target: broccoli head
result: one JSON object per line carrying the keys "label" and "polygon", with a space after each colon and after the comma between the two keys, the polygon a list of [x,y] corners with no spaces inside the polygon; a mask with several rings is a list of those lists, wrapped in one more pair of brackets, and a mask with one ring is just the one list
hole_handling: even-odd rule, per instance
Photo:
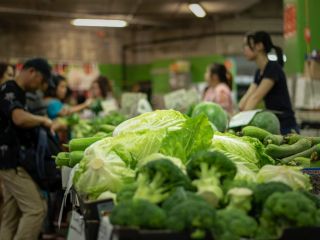
{"label": "broccoli head", "polygon": [[220,240],[239,240],[243,237],[252,238],[255,234],[257,230],[258,225],[254,218],[248,216],[246,212],[242,210],[238,209],[231,208],[227,208],[222,210],[217,211],[218,227],[213,229],[213,234],[215,239]]}
{"label": "broccoli head", "polygon": [[148,200],[153,203],[161,203],[169,196],[171,191],[176,188],[180,186],[187,189],[193,189],[190,179],[171,161],[167,159],[158,159],[150,162],[142,166],[138,171],[136,185],[137,183],[137,188],[133,197],[135,199],[144,199]]}
{"label": "broccoli head", "polygon": [[263,210],[260,219],[260,230],[258,234],[258,240],[266,237],[266,233],[271,237],[277,238],[281,236],[284,229],[291,227],[306,227],[317,226],[319,223],[318,218],[318,214],[316,206],[314,202],[300,192],[290,191],[292,192],[277,192],[268,197],[267,201],[265,202]]}
{"label": "broccoli head", "polygon": [[251,189],[247,188],[233,188],[228,191],[227,196],[229,200],[229,204],[228,204],[227,208],[234,209],[234,208],[243,210],[243,211],[247,212],[251,210],[251,203],[253,192]]}
{"label": "broccoli head", "polygon": [[206,231],[210,230],[215,227],[216,223],[216,212],[214,208],[205,201],[201,199],[195,199],[191,198],[184,201],[177,203],[175,207],[171,208],[167,215],[168,215],[167,221],[167,228],[172,230],[179,231],[191,231],[191,237],[195,239],[204,239],[205,235],[206,235]]}
{"label": "broccoli head", "polygon": [[188,200],[202,201],[205,202],[205,201],[202,197],[198,195],[193,192],[187,191],[183,188],[181,187],[177,187],[168,198],[163,202],[162,207],[166,212],[168,212],[182,202]]}
{"label": "broccoli head", "polygon": [[145,229],[161,229],[165,227],[166,218],[166,214],[161,208],[154,204],[148,201],[141,199],[130,200],[121,202],[113,209],[110,216],[110,220],[113,225],[117,225],[129,227],[135,227]]}
{"label": "broccoli head", "polygon": [[124,185],[119,191],[117,194],[116,198],[116,202],[119,203],[123,201],[132,200],[133,197],[137,188],[137,187],[136,183],[132,183],[130,184]]}
{"label": "broccoli head", "polygon": [[223,192],[221,186],[224,182],[230,181],[234,178],[237,172],[237,169],[234,163],[223,153],[219,151],[202,151],[193,155],[190,160],[187,166],[187,170],[188,174],[193,181],[193,185],[197,187],[198,193],[203,196],[206,200],[215,206],[217,206],[219,202],[223,197]]}
{"label": "broccoli head", "polygon": [[301,192],[307,197],[314,202],[317,208],[320,209],[320,198],[319,196],[312,193],[306,190],[300,190],[300,192]]}
{"label": "broccoli head", "polygon": [[267,182],[269,183],[264,183],[256,185],[254,189],[253,200],[253,209],[254,215],[260,215],[261,212],[263,208],[263,206],[265,202],[268,198],[271,195],[276,192],[287,192],[292,191],[291,187],[281,182]]}

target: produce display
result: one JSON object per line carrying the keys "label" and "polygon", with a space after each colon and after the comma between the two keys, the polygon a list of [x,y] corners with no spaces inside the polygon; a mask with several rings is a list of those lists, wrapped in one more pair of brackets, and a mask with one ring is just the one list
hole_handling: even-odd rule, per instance
{"label": "produce display", "polygon": [[[249,239],[279,239],[286,228],[301,227],[320,227],[320,201],[318,197],[310,193],[312,186],[309,175],[303,173],[301,168],[318,166],[320,150],[320,138],[312,137],[305,137],[295,134],[280,136],[277,124],[269,127],[260,123],[270,115],[257,118],[239,132],[226,132],[228,123],[226,113],[215,106],[201,103],[193,109],[192,118],[173,110],[159,110],[143,114],[122,122],[109,132],[113,133],[107,136],[85,136],[88,138],[72,139],[69,143],[69,152],[61,153],[56,157],[56,164],[74,167],[75,173],[73,179],[74,187],[82,198],[92,200],[114,197],[115,206],[110,215],[110,221],[114,225],[126,228],[155,230],[164,229],[176,232],[188,232],[193,239],[239,240],[244,238]],[[105,122],[97,119],[94,128],[99,130]]]}

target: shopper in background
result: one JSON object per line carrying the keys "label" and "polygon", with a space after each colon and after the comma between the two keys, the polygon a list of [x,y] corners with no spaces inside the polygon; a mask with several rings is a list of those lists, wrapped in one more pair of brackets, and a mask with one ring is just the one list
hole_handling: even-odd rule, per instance
{"label": "shopper in background", "polygon": [[99,98],[102,99],[112,98],[112,88],[110,82],[108,78],[104,76],[100,76],[92,82],[91,89],[91,97],[95,99]]}
{"label": "shopper in background", "polygon": [[[281,127],[281,133],[286,134],[294,131],[299,132],[292,107],[290,99],[286,80],[286,76],[282,68],[284,64],[282,49],[274,45],[269,34],[263,31],[259,31],[246,36],[244,42],[244,54],[248,60],[255,61],[258,67],[254,77],[254,81],[250,86],[248,90],[241,100],[240,99],[239,107],[241,111],[255,109],[259,102],[263,100],[267,109],[274,112],[279,119]],[[276,53],[277,57],[277,61],[269,61],[268,55],[273,49]]]}
{"label": "shopper in background", "polygon": [[206,101],[214,102],[220,105],[231,115],[233,111],[232,94],[231,96],[232,86],[232,77],[231,75],[223,64],[218,64],[216,63],[209,66],[206,71],[205,76],[205,80],[207,81],[208,85],[204,92],[203,96],[203,100]]}
{"label": "shopper in background", "polygon": [[[111,111],[117,110],[118,109],[118,105],[116,100],[114,99],[113,95],[113,91],[110,80],[106,77],[100,75],[93,81],[90,90],[89,95],[95,101],[94,105],[98,100],[102,106],[103,110],[101,113],[102,115],[106,114]],[[87,112],[85,118],[92,117],[95,115],[91,112],[91,113]]]}
{"label": "shopper in background", "polygon": [[0,84],[1,84],[9,80],[10,80],[14,79],[15,75],[15,70],[14,66],[3,62],[1,63],[0,64]]}
{"label": "shopper in background", "polygon": [[66,98],[68,89],[66,78],[60,75],[57,75],[52,77],[55,87],[48,88],[48,89],[45,95],[45,98],[47,102],[47,113],[49,117],[49,118],[54,119],[60,116],[62,117],[65,116],[69,115],[73,113],[79,112],[89,107],[92,101],[92,99],[88,99],[84,102],[75,106],[67,106],[64,102]]}
{"label": "shopper in background", "polygon": [[0,232],[1,240],[37,240],[39,235],[47,209],[46,201],[41,194],[37,185],[30,176],[23,168],[19,166],[19,151],[21,146],[30,147],[29,129],[39,126],[47,127],[52,129],[52,122],[49,118],[42,116],[37,116],[30,113],[25,109],[26,100],[25,91],[35,91],[48,85],[51,77],[51,68],[46,60],[38,58],[27,61],[23,66],[23,68],[16,80],[11,80],[6,82],[0,86],[0,175],[3,181],[4,201],[2,212],[2,219]]}

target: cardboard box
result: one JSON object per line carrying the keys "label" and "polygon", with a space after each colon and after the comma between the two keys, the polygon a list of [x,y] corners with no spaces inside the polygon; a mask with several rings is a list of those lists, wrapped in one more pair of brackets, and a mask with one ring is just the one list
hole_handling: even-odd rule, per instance
{"label": "cardboard box", "polygon": [[320,109],[320,81],[313,81],[307,78],[298,78],[296,83],[295,100],[295,105],[294,103],[295,108],[300,109],[304,109],[311,110]]}
{"label": "cardboard box", "polygon": [[307,60],[306,62],[305,60],[304,71],[304,75],[308,78],[314,80],[319,80],[320,82],[320,63],[319,61],[311,60]]}

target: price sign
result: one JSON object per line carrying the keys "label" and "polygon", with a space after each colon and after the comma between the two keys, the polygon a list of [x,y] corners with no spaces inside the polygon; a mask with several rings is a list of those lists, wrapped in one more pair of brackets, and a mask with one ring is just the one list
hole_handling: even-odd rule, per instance
{"label": "price sign", "polygon": [[257,113],[263,110],[259,109],[258,110],[254,110],[246,111],[241,112],[232,117],[229,124],[229,128],[234,128],[243,126],[248,125],[256,114]]}

